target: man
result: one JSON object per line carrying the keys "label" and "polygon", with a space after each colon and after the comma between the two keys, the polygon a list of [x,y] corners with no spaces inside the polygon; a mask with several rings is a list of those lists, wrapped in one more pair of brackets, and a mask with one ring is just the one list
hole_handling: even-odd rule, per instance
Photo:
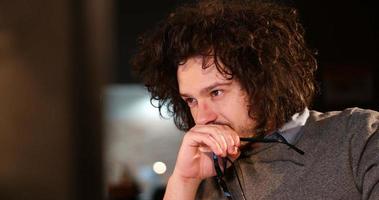
{"label": "man", "polygon": [[169,180],[165,196],[165,200],[206,199],[379,199],[379,138],[379,112],[355,108],[337,112],[321,113],[308,109],[315,92],[314,73],[317,67],[313,52],[308,49],[304,41],[303,29],[298,20],[297,12],[293,9],[273,3],[241,1],[215,1],[201,1],[197,4],[180,7],[154,30],[141,37],[140,48],[133,61],[136,70],[142,77],[154,100],[159,100],[158,108],[168,107],[178,128],[186,132],[179,151],[174,171]]}

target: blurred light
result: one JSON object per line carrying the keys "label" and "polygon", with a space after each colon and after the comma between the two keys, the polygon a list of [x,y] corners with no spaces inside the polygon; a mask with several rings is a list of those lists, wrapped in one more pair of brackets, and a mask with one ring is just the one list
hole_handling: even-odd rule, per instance
{"label": "blurred light", "polygon": [[159,162],[155,162],[153,165],[153,168],[154,172],[158,174],[162,174],[165,173],[167,168],[165,163],[158,161]]}

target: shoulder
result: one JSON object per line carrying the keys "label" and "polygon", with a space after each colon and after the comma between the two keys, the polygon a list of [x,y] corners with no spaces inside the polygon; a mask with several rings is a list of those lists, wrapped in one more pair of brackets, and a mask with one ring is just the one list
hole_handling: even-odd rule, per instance
{"label": "shoulder", "polygon": [[347,149],[364,150],[367,142],[375,146],[375,141],[379,134],[379,112],[373,110],[357,108],[348,108],[341,111],[320,112],[312,110],[310,111],[310,115],[304,127],[302,139],[308,144],[322,143],[326,146],[322,147],[333,147],[340,150]]}
{"label": "shoulder", "polygon": [[367,109],[363,109],[355,107],[356,108],[348,108],[344,110],[340,111],[333,111],[322,113],[317,111],[311,110],[310,115],[309,122],[318,124],[320,128],[326,128],[328,129],[332,127],[338,128],[339,131],[344,130],[345,132],[356,133],[364,133],[368,136],[378,131],[379,127],[379,112],[373,110]]}
{"label": "shoulder", "polygon": [[317,120],[321,120],[329,118],[334,118],[332,117],[339,118],[353,117],[364,118],[376,118],[378,121],[379,112],[374,110],[358,108],[359,107],[354,107],[352,108],[347,108],[343,110],[339,111],[320,112],[315,110],[310,110],[310,115],[314,117]]}
{"label": "shoulder", "polygon": [[372,110],[367,109],[353,108],[346,111],[350,111],[348,124],[348,128],[358,131],[360,130],[364,130],[371,134],[377,131],[379,127],[379,112]]}
{"label": "shoulder", "polygon": [[[379,125],[379,112],[373,110],[357,108],[349,108],[341,111],[323,112],[311,111],[309,117],[305,126],[307,130],[304,134],[307,134],[305,148],[309,148],[309,153],[313,151],[318,163],[325,163],[321,166],[330,166],[325,169],[338,169],[337,171],[333,171],[335,180],[339,180],[343,183],[348,184],[349,177],[352,177],[354,185],[362,195],[362,199],[368,199],[373,196],[375,187],[375,194],[379,193],[377,185],[379,178]],[[343,176],[344,179],[341,179],[336,175]]]}
{"label": "shoulder", "polygon": [[306,140],[310,143],[317,141],[323,143],[325,148],[333,148],[349,152],[354,154],[354,157],[358,158],[361,153],[370,149],[376,151],[378,150],[379,146],[377,145],[379,140],[379,112],[373,110],[357,108],[349,108],[341,111],[333,111],[324,113],[315,111],[311,111],[305,127],[307,134]]}

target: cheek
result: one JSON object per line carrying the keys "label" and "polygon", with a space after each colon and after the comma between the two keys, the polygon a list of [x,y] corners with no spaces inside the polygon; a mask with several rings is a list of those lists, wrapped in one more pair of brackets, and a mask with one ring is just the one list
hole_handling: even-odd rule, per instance
{"label": "cheek", "polygon": [[248,119],[249,118],[248,113],[248,107],[238,101],[233,101],[235,102],[229,102],[225,104],[219,106],[219,110],[223,115],[226,118],[230,121],[235,123],[239,123],[246,122]]}
{"label": "cheek", "polygon": [[189,108],[190,112],[191,115],[193,119],[194,119],[194,118],[196,115],[196,110],[193,108]]}
{"label": "cheek", "polygon": [[234,105],[236,106],[234,108],[232,111],[234,114],[237,120],[236,123],[238,123],[243,126],[250,126],[252,125],[254,120],[249,116],[249,108],[250,108],[245,100],[243,100]]}

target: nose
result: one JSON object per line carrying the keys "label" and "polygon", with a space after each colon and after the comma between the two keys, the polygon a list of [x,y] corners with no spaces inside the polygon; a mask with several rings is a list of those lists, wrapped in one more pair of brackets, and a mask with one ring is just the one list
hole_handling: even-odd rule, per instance
{"label": "nose", "polygon": [[198,106],[194,117],[195,123],[199,125],[204,125],[212,123],[217,120],[217,113],[209,102],[198,102]]}

